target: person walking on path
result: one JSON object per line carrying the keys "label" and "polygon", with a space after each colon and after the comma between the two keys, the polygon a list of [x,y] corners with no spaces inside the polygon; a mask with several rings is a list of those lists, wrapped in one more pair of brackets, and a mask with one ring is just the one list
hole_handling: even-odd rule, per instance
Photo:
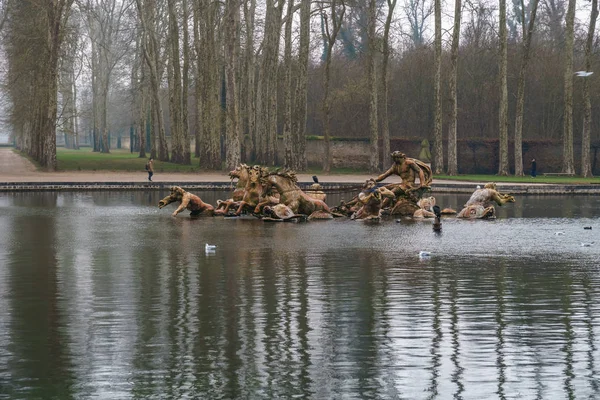
{"label": "person walking on path", "polygon": [[150,158],[147,164],[146,165],[146,169],[148,173],[148,181],[152,181],[152,177],[154,172],[153,167],[153,158]]}
{"label": "person walking on path", "polygon": [[531,160],[531,175],[534,179],[535,178],[537,173],[536,168],[537,170],[537,164],[535,158]]}

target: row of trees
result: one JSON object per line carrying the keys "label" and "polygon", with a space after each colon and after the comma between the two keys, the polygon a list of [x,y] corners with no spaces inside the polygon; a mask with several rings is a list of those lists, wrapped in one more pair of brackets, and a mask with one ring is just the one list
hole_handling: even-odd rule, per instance
{"label": "row of trees", "polygon": [[[433,143],[433,166],[436,173],[458,174],[456,140],[468,138],[500,140],[498,174],[508,175],[512,163],[516,175],[523,175],[522,139],[560,139],[563,143],[563,171],[575,174],[574,142],[582,146],[581,175],[591,176],[590,147],[600,124],[592,120],[599,95],[593,76],[574,78],[574,64],[591,71],[597,63],[595,30],[598,0],[592,0],[584,23],[575,23],[576,0],[538,0],[491,3],[454,1],[452,27],[443,31],[441,0],[340,0],[222,0],[3,0],[2,5],[2,37],[7,64],[3,85],[11,103],[9,119],[18,146],[49,169],[56,169],[56,133],[64,135],[66,146],[77,148],[81,131],[89,134],[95,151],[110,152],[109,132],[133,130],[140,156],[186,164],[192,163],[192,151],[202,167],[213,169],[230,168],[242,161],[306,169],[306,135],[323,136],[326,152],[322,168],[327,172],[331,169],[330,142],[335,137],[365,137],[371,142],[370,169],[376,171],[389,163],[390,137],[429,138]],[[283,137],[283,159],[278,159],[277,138]],[[514,144],[514,160],[509,160],[508,145]]]}

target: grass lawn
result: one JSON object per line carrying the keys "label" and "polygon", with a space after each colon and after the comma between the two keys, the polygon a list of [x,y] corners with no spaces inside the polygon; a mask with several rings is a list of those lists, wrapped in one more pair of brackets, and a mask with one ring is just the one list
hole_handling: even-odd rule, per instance
{"label": "grass lawn", "polygon": [[[101,170],[134,172],[145,171],[144,167],[149,158],[139,158],[137,153],[130,153],[128,149],[112,149],[110,153],[106,154],[92,151],[91,148],[83,148],[76,150],[61,148],[57,148],[57,162],[59,171],[99,171]],[[178,172],[183,173],[200,172],[201,170],[197,160],[192,159],[192,165],[181,165],[168,162],[164,162],[154,159],[154,168],[156,172]]]}
{"label": "grass lawn", "polygon": [[510,176],[486,175],[460,175],[456,176],[438,175],[434,175],[434,179],[446,180],[469,181],[485,183],[489,182],[518,183],[535,183],[558,184],[574,184],[579,185],[600,184],[600,177],[585,178],[576,176],[570,177],[565,177],[555,176],[545,177],[542,175],[538,175],[535,179],[527,175],[522,177]]}
{"label": "grass lawn", "polygon": [[[138,157],[138,153],[131,153],[126,149],[114,149],[108,154],[93,152],[90,147],[76,150],[57,148],[58,171],[122,171],[135,172],[144,171],[144,166],[148,159]],[[600,177],[589,178],[575,177],[546,177],[539,175],[535,178],[528,176],[519,177],[511,176],[506,177],[494,175],[461,175],[457,176],[435,175],[433,178],[443,180],[470,181],[482,183],[493,182],[518,183],[576,184],[582,185],[593,184],[600,184]],[[198,173],[203,171],[198,165],[198,159],[192,158],[192,165],[182,165],[155,160],[154,167],[156,172]],[[353,168],[337,168],[331,170],[331,174],[355,174],[376,176],[367,171]],[[318,175],[323,173],[321,169],[312,167],[304,173]]]}

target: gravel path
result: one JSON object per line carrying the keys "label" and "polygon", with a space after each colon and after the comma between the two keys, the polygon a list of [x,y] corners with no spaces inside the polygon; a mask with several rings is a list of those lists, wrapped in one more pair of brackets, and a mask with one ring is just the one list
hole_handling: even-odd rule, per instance
{"label": "gravel path", "polygon": [[[147,174],[144,170],[139,172],[91,171],[46,172],[37,170],[31,162],[17,153],[11,148],[0,148],[0,182],[75,182],[79,183],[90,182],[147,182]],[[179,173],[168,173],[154,172],[153,182],[161,183],[174,182],[229,182],[230,179],[227,172]],[[350,174],[336,175],[328,175],[318,174],[319,182],[352,183],[364,183],[371,175]],[[312,182],[312,174],[297,174],[299,182]],[[385,180],[391,183],[400,181],[398,177],[391,177]]]}
{"label": "gravel path", "polygon": [[[95,183],[147,183],[147,173],[143,170],[139,172],[91,171],[46,172],[38,170],[28,159],[15,152],[9,147],[0,147],[0,183],[72,183],[76,184]],[[173,182],[214,183],[231,182],[227,172],[215,171],[217,172],[189,173],[169,173],[155,172],[152,183],[161,184],[167,184]],[[319,183],[338,183],[342,184],[351,183],[363,184],[368,178],[374,177],[374,174],[318,174]],[[484,184],[488,182],[477,183],[473,182],[440,180],[434,179],[433,188],[436,184],[453,187],[464,186],[474,189],[477,184]],[[499,187],[533,188],[542,185],[531,183],[498,183]],[[300,183],[312,183],[312,174],[296,174]],[[389,183],[401,182],[398,176],[390,176],[384,182]],[[552,185],[544,184],[545,187],[556,187],[565,185]],[[492,176],[489,181],[494,181]],[[596,191],[600,191],[599,185]]]}

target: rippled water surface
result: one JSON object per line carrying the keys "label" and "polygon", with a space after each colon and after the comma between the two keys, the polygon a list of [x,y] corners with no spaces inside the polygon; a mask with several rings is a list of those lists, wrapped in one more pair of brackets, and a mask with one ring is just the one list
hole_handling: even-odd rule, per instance
{"label": "rippled water surface", "polygon": [[[174,206],[159,211],[156,206],[164,192],[125,192],[0,194],[0,399],[58,398],[263,399],[523,399],[600,398],[600,267],[600,199],[590,196],[519,196],[516,203],[499,208],[496,221],[462,221],[444,218],[442,235],[433,234],[431,222],[389,218],[377,224],[338,219],[305,223],[266,223],[249,217],[240,219],[171,217]],[[469,195],[438,195],[438,204],[458,209]],[[228,193],[205,192],[201,198],[213,204]],[[205,243],[218,245],[215,253],[205,253]],[[418,251],[431,251],[431,258],[419,258]],[[330,196],[329,205],[340,200]]]}

